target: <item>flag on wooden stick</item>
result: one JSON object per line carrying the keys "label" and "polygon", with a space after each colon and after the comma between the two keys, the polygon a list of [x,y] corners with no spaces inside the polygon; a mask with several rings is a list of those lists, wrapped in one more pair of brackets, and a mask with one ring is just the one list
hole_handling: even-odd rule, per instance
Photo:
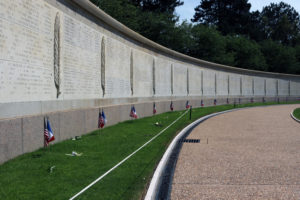
{"label": "flag on wooden stick", "polygon": [[153,114],[156,114],[157,110],[156,109],[156,105],[157,104],[153,103]]}
{"label": "flag on wooden stick", "polygon": [[44,120],[44,146],[47,147],[51,141],[55,140],[55,138],[53,134],[53,132],[51,128],[50,122],[48,117],[45,117]]}
{"label": "flag on wooden stick", "polygon": [[103,128],[107,122],[106,116],[103,110],[101,111],[103,112],[99,112],[98,123],[98,128]]}
{"label": "flag on wooden stick", "polygon": [[174,110],[173,103],[171,100],[170,106],[170,110],[173,111]]}
{"label": "flag on wooden stick", "polygon": [[189,109],[190,108],[189,101],[187,101],[186,104],[186,109]]}
{"label": "flag on wooden stick", "polygon": [[138,117],[136,110],[134,106],[132,106],[131,109],[130,113],[130,117],[135,118],[137,119]]}

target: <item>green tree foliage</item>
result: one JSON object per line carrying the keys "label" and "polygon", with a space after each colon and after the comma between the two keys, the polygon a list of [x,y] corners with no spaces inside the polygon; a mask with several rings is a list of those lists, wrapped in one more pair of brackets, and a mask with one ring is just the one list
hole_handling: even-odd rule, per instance
{"label": "green tree foliage", "polygon": [[190,47],[190,51],[189,53],[191,56],[210,61],[229,65],[235,65],[233,55],[234,54],[226,53],[226,38],[218,31],[214,28],[205,26],[206,25],[194,25],[191,32],[193,41]]}
{"label": "green tree foliage", "polygon": [[264,7],[261,13],[260,20],[263,29],[262,30],[265,36],[265,39],[271,39],[279,42],[286,45],[292,45],[295,41],[300,31],[300,20],[299,15],[294,8],[283,2],[281,2],[278,4],[271,3],[269,6]]}
{"label": "green tree foliage", "polygon": [[116,19],[130,28],[134,30],[139,31],[139,12],[137,8],[131,3],[127,0],[89,0],[93,3],[111,16]]}
{"label": "green tree foliage", "polygon": [[250,14],[249,9],[250,11],[251,4],[246,0],[202,0],[199,6],[196,7],[194,16],[192,20],[194,22],[199,22],[203,24],[212,25],[216,26],[218,30],[225,34],[235,33],[241,34],[239,33],[244,33],[244,28],[247,24],[249,20]]}
{"label": "green tree foliage", "polygon": [[230,53],[234,55],[234,60],[235,66],[242,68],[258,70],[265,71],[267,71],[267,67],[264,55],[262,54],[260,45],[254,41],[246,38],[242,36],[227,36],[227,48],[226,52]]}
{"label": "green tree foliage", "polygon": [[263,8],[262,12],[257,11],[250,12],[251,4],[246,0],[201,0],[200,5],[195,8],[195,14],[192,20],[197,23],[192,24],[185,21],[178,24],[178,17],[175,13],[175,8],[183,4],[182,0],[91,0],[94,4],[119,21],[149,39],[169,48],[188,55],[205,60],[218,63],[242,68],[283,73],[295,73],[300,74],[300,44],[299,15],[292,7],[285,3],[271,4]]}
{"label": "green tree foliage", "polygon": [[287,46],[285,46],[277,42],[270,40],[266,40],[261,43],[262,53],[263,53],[265,58],[266,58],[267,66],[268,66],[267,70],[270,71],[282,73],[299,73],[300,65],[300,60],[297,59],[297,52],[295,48]]}

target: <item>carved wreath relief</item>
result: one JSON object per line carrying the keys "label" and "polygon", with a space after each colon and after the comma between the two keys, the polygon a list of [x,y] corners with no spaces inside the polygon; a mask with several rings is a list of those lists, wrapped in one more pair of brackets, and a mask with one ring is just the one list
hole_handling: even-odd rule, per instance
{"label": "carved wreath relief", "polygon": [[131,91],[131,95],[133,95],[133,54],[131,50],[130,61],[130,81]]}
{"label": "carved wreath relief", "polygon": [[60,54],[60,16],[58,12],[56,15],[54,29],[54,80],[55,86],[57,90],[57,99],[61,93],[60,90]]}
{"label": "carved wreath relief", "polygon": [[188,96],[190,92],[189,89],[189,69],[187,67],[187,92]]}
{"label": "carved wreath relief", "polygon": [[171,64],[171,93],[173,96],[173,64]]}
{"label": "carved wreath relief", "polygon": [[155,89],[155,59],[153,59],[152,71],[152,75],[153,89],[153,94],[154,96],[156,92]]}
{"label": "carved wreath relief", "polygon": [[103,35],[101,43],[101,85],[103,93],[103,98],[105,94],[105,39]]}

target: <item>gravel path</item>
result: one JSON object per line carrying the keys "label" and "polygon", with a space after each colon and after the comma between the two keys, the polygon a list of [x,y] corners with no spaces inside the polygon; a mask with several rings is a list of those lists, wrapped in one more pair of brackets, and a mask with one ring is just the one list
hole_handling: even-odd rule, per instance
{"label": "gravel path", "polygon": [[172,186],[171,199],[177,200],[207,199],[211,200],[216,199],[221,200],[225,199],[262,200],[274,199],[287,200],[300,200],[300,124],[291,118],[290,114],[293,109],[300,106],[300,105],[290,105],[266,107],[254,108],[237,111],[224,114],[209,119],[197,126],[187,138],[190,139],[200,139],[200,143],[184,143],[180,153],[176,167]]}

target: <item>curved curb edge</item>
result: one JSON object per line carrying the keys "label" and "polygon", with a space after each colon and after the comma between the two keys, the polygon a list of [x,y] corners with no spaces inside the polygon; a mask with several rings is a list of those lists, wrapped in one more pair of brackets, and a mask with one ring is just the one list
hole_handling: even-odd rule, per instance
{"label": "curved curb edge", "polygon": [[170,158],[172,153],[175,149],[176,145],[185,135],[188,132],[192,129],[197,125],[206,120],[217,115],[239,110],[243,109],[245,108],[240,108],[236,109],[233,109],[225,111],[210,114],[203,117],[193,122],[184,128],[173,140],[165,152],[156,169],[153,176],[149,186],[145,197],[144,200],[152,200],[157,199],[158,194],[159,192],[159,188],[162,182],[163,178],[163,174],[165,170],[166,166],[167,163]]}
{"label": "curved curb edge", "polygon": [[293,115],[294,109],[290,114],[293,119],[297,122],[300,123],[300,120],[299,120]]}

